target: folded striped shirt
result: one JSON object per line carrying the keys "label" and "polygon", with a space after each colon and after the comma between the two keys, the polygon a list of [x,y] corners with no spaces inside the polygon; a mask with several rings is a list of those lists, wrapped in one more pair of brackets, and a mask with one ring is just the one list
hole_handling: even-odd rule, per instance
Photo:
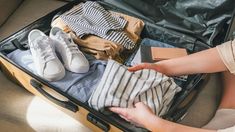
{"label": "folded striped shirt", "polygon": [[135,72],[128,72],[127,67],[117,62],[112,60],[108,60],[107,66],[100,82],[97,88],[93,92],[88,102],[91,107],[97,110],[102,110],[106,107],[114,106],[128,108],[134,107],[134,104],[138,102],[142,102],[149,106],[155,114],[161,116],[165,114],[168,110],[171,104],[175,94],[182,89],[177,85],[175,83],[172,78],[170,78],[160,73],[153,70],[147,69],[140,70]]}
{"label": "folded striped shirt", "polygon": [[100,37],[114,42],[123,45],[126,49],[131,49],[135,47],[135,43],[131,40],[123,30],[128,22],[123,18],[115,15],[113,15],[108,11],[107,11],[101,6],[96,2],[87,1],[87,2],[79,4],[69,11],[61,15],[62,20],[75,32],[77,36],[81,38],[86,35],[90,34],[95,35]]}

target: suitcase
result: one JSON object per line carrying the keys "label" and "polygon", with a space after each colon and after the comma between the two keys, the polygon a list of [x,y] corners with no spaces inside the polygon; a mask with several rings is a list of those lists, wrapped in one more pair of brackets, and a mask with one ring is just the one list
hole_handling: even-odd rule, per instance
{"label": "suitcase", "polygon": [[[27,35],[31,30],[36,28],[48,34],[50,30],[50,25],[51,21],[55,15],[70,9],[77,4],[85,1],[79,0],[69,3],[39,19],[0,42],[0,65],[2,72],[14,82],[22,86],[33,94],[42,98],[48,101],[70,115],[77,120],[94,131],[147,131],[146,129],[134,126],[134,125],[127,122],[122,119],[116,114],[106,115],[89,107],[88,104],[75,99],[66,93],[51,85],[46,81],[20,66],[9,59],[6,55],[17,49],[23,50],[27,50]],[[211,43],[220,43],[231,37],[235,27],[235,22],[230,17],[230,23],[226,23],[227,21],[223,23],[223,30],[214,37],[213,41],[209,41],[209,39],[204,38],[197,34],[194,34],[186,29],[174,27],[169,24],[155,23],[152,18],[150,12],[145,12],[153,7],[156,2],[152,5],[150,0],[143,1],[139,0],[123,0],[119,1],[111,0],[106,0],[102,1],[98,1],[104,8],[136,17],[142,19],[145,23],[145,27],[141,35],[142,38],[147,37],[171,44],[177,47],[186,48],[191,53],[192,53],[216,46]],[[202,84],[206,81],[207,74],[197,74],[195,75],[190,75],[185,83],[183,84],[182,91],[178,93],[175,97],[171,107],[167,113],[163,118],[176,122],[181,120],[187,112],[187,110],[194,101],[202,88]],[[136,48],[127,60],[125,64],[132,59],[137,49]],[[165,1],[163,0],[158,3],[159,5]],[[227,11],[232,14],[231,10]],[[139,7],[143,4],[143,8]],[[167,40],[163,38],[167,36]]]}

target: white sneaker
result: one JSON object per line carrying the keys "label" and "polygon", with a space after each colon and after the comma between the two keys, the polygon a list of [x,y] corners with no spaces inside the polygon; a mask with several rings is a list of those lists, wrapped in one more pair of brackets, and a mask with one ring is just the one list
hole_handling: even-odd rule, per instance
{"label": "white sneaker", "polygon": [[65,70],[62,64],[58,58],[55,53],[55,49],[53,45],[53,41],[47,36],[42,32],[40,30],[34,29],[29,33],[28,38],[30,49],[33,59],[36,69],[38,75],[45,79],[49,81],[54,81],[62,79],[65,75]]}
{"label": "white sneaker", "polygon": [[89,68],[89,63],[88,61],[81,51],[79,50],[77,45],[75,44],[70,36],[57,27],[53,27],[50,32],[50,38],[56,42],[55,46],[57,51],[60,53],[61,57],[66,68],[68,70],[72,72],[79,73],[84,73],[88,72]]}

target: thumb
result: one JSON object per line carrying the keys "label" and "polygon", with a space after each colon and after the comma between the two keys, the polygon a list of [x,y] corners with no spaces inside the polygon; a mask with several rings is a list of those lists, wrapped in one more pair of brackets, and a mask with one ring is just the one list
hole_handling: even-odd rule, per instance
{"label": "thumb", "polygon": [[134,67],[129,67],[128,70],[130,71],[134,71],[132,72],[144,69],[146,69],[147,66],[148,68],[149,63],[141,63],[141,64],[133,66]]}
{"label": "thumb", "polygon": [[127,113],[128,112],[126,108],[115,107],[112,107],[108,109],[113,112],[123,116],[126,117]]}

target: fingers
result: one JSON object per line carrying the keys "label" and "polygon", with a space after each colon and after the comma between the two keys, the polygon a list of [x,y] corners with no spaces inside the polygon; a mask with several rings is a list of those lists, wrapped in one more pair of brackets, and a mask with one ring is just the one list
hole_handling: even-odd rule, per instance
{"label": "fingers", "polygon": [[121,115],[119,115],[120,117],[129,122],[131,122],[131,120],[130,120],[125,117]]}
{"label": "fingers", "polygon": [[148,110],[149,111],[150,110],[152,112],[150,108],[148,107],[150,106],[148,106],[142,102],[139,102],[135,104],[135,106],[137,109]]}
{"label": "fingers", "polygon": [[138,126],[142,126],[141,123],[142,125],[144,120],[146,116],[146,115],[150,115],[150,116],[154,115],[148,108],[144,103],[140,102],[136,103],[134,108],[126,108],[114,107],[108,108],[113,112],[119,114],[119,116],[127,121],[135,124],[135,125],[137,124]]}
{"label": "fingers", "polygon": [[116,113],[122,118],[129,122],[131,122],[131,119],[129,119],[129,115],[127,114],[130,114],[128,110],[130,109],[126,108],[114,107],[110,107],[112,108],[108,108],[113,112]]}
{"label": "fingers", "polygon": [[141,64],[131,67],[128,68],[128,70],[133,72],[136,71],[144,69],[152,69],[156,70],[157,69],[155,64],[151,63],[141,63]]}
{"label": "fingers", "polygon": [[141,109],[141,110],[145,112],[143,113],[149,113],[153,114],[153,112],[150,107],[143,103],[143,102],[139,102],[135,104],[135,106],[137,109]]}
{"label": "fingers", "polygon": [[137,102],[135,105],[135,107],[146,107],[146,105],[142,102]]}
{"label": "fingers", "polygon": [[144,69],[149,66],[146,66],[150,64],[148,63],[144,63],[131,67],[128,68],[129,71],[134,71],[132,72]]}
{"label": "fingers", "polygon": [[124,117],[126,117],[127,113],[127,109],[125,108],[116,107],[113,107],[109,108],[109,110],[120,115]]}

